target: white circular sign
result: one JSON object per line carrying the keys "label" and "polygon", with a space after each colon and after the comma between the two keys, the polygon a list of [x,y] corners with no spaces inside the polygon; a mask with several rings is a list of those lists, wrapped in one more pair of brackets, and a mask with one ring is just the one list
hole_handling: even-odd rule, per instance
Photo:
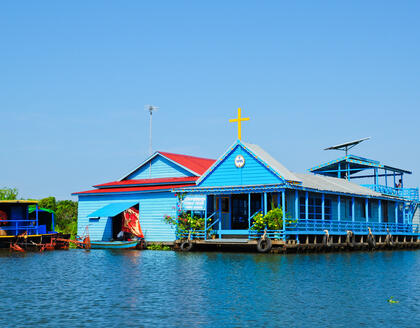
{"label": "white circular sign", "polygon": [[237,155],[235,159],[235,166],[239,168],[242,168],[244,166],[245,162],[245,160],[243,156],[241,155]]}

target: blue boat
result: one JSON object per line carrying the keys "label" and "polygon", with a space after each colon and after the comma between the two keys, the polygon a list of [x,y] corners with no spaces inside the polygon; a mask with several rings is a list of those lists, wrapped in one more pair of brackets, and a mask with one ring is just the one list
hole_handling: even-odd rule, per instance
{"label": "blue boat", "polygon": [[136,248],[139,242],[138,240],[134,240],[132,241],[91,241],[91,249],[132,249]]}

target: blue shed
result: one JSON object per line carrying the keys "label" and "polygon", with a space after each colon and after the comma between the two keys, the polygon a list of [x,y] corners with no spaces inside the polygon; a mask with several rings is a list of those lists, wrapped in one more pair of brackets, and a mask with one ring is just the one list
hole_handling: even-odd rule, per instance
{"label": "blue shed", "polygon": [[[108,240],[115,239],[121,228],[120,214],[127,209],[134,206],[138,208],[140,225],[146,240],[154,242],[173,242],[175,238],[175,232],[173,228],[163,222],[163,216],[168,215],[173,216],[177,215],[178,197],[171,191],[175,188],[194,186],[197,179],[213,164],[214,160],[210,159],[164,152],[156,152],[134,169],[118,180],[94,186],[94,189],[80,192],[72,193],[78,196],[78,234],[82,235],[87,226],[92,240]],[[193,195],[184,199],[184,208],[205,212],[204,195]]]}

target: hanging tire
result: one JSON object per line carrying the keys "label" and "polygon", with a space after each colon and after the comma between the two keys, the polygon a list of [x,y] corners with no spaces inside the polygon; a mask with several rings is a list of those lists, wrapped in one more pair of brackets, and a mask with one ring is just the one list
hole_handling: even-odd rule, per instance
{"label": "hanging tire", "polygon": [[181,251],[186,252],[190,251],[191,250],[193,246],[192,241],[188,240],[183,242],[182,242],[180,247]]}
{"label": "hanging tire", "polygon": [[272,247],[272,243],[270,238],[266,237],[265,239],[261,238],[258,240],[257,247],[258,252],[262,253],[266,253],[270,251]]}
{"label": "hanging tire", "polygon": [[323,237],[322,242],[323,245],[329,247],[332,245],[332,240],[331,242],[332,237],[329,235],[325,234]]}
{"label": "hanging tire", "polygon": [[367,241],[370,248],[375,248],[376,246],[376,242],[375,237],[371,234],[369,234],[368,237]]}
{"label": "hanging tire", "polygon": [[387,246],[391,247],[395,245],[394,244],[393,239],[391,234],[388,234],[386,237],[385,241]]}
{"label": "hanging tire", "polygon": [[347,234],[346,241],[348,247],[354,248],[356,245],[356,237],[354,233],[349,231]]}

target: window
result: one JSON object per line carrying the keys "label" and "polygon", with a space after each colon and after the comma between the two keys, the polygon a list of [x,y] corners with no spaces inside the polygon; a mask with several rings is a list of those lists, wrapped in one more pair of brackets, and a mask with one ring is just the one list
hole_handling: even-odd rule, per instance
{"label": "window", "polygon": [[[322,220],[322,198],[315,197],[309,197],[308,202],[308,219],[317,219]],[[331,203],[330,199],[324,198],[324,214],[325,220],[331,220],[332,216]],[[299,201],[300,205],[300,213],[299,218],[305,218],[306,208],[306,202],[305,197],[300,197]]]}

